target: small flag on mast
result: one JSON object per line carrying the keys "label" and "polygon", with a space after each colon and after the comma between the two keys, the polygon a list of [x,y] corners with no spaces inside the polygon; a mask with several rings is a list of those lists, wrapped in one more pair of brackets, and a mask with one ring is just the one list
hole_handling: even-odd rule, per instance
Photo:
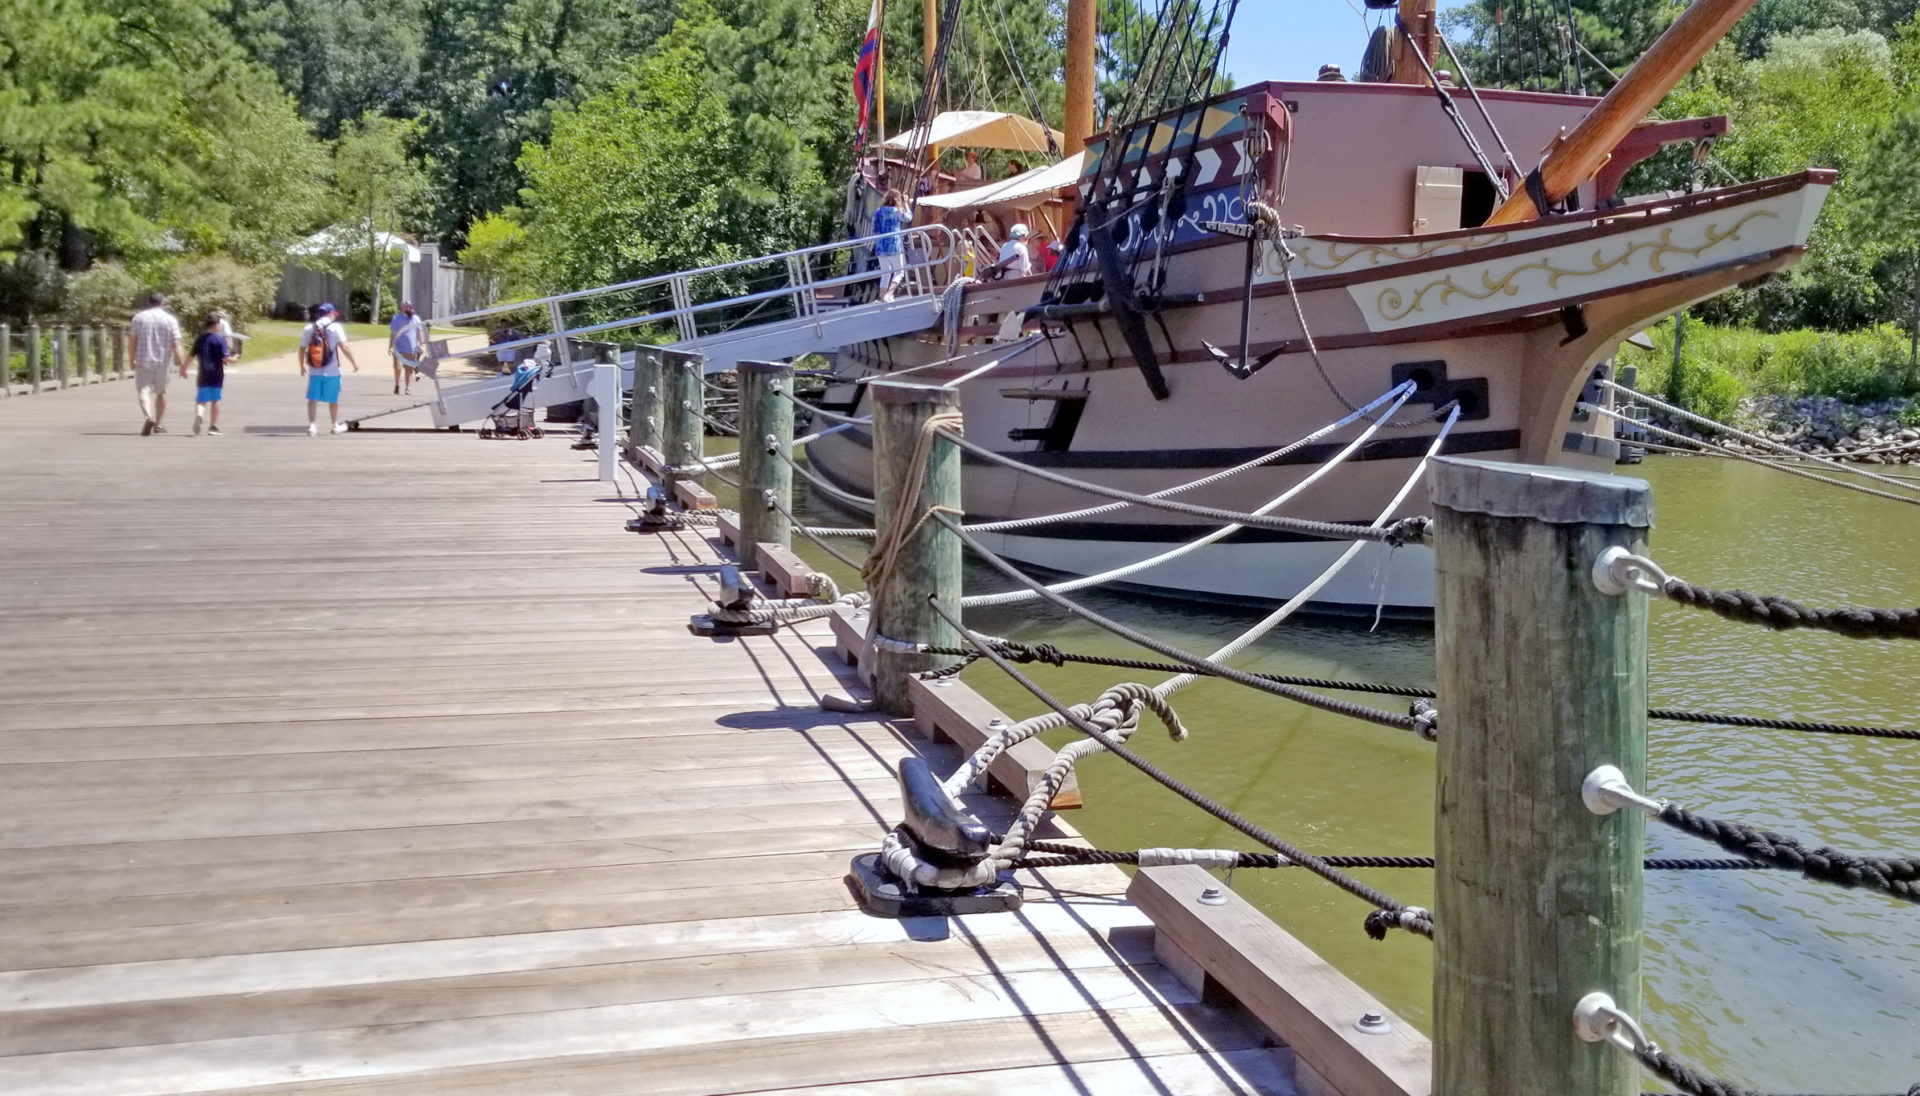
{"label": "small flag on mast", "polygon": [[858,120],[856,147],[866,145],[873,100],[880,42],[883,0],[873,0],[867,32],[860,48],[854,72],[854,88],[858,104]]}

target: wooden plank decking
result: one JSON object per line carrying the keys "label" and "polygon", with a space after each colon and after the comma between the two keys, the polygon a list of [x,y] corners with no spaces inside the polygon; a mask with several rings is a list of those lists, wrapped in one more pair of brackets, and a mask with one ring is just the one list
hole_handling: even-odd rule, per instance
{"label": "wooden plank decking", "polygon": [[[229,377],[226,437],[188,437],[191,390],[176,380],[170,435],[141,439],[129,383],[0,401],[0,1093],[18,1096],[273,1092],[554,1096],[757,1092],[1290,1093],[1287,1053],[1238,1011],[1201,1002],[1153,959],[1151,932],[1114,869],[1055,871],[1021,914],[904,925],[861,915],[843,883],[847,862],[897,817],[892,764],[923,744],[883,722],[822,715],[814,699],[837,682],[827,629],[716,645],[687,635],[718,553],[697,534],[640,537],[621,531],[630,511],[563,442],[483,442],[470,435],[380,432],[307,439],[297,378],[241,371]],[[347,378],[349,411],[384,401],[382,369]],[[1003,820],[1007,804],[981,800],[982,815]]]}

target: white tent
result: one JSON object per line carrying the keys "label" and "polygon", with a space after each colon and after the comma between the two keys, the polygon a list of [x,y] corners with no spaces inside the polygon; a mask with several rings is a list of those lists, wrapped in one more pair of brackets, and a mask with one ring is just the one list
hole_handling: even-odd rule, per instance
{"label": "white tent", "polygon": [[[296,256],[335,255],[348,254],[363,251],[366,246],[366,236],[357,228],[347,225],[338,225],[317,232],[289,248],[289,254]],[[418,262],[421,256],[417,247],[403,237],[389,232],[375,233],[377,241],[389,252],[404,251],[408,262]]]}
{"label": "white tent", "polygon": [[918,204],[950,211],[1004,205],[1033,205],[1052,196],[1057,190],[1075,185],[1082,174],[1085,152],[1070,156],[1056,164],[1033,169],[1008,179],[969,189],[923,197]]}
{"label": "white tent", "polygon": [[882,143],[881,147],[896,150],[910,150],[921,145],[943,148],[952,147],[1017,151],[1046,155],[1049,148],[1048,135],[1052,134],[1055,148],[1064,138],[1060,131],[1052,131],[1029,118],[1007,113],[983,111],[949,111],[937,114],[927,126],[907,130]]}

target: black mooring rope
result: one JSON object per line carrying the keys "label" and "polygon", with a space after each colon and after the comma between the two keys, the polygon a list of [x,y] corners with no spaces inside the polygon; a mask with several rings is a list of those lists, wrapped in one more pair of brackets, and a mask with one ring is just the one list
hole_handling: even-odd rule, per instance
{"label": "black mooring rope", "polygon": [[[1648,717],[1664,721],[1920,741],[1920,730],[1812,721],[1778,719],[1737,714],[1650,707]],[[1070,663],[1150,672],[1187,673],[1214,676],[1208,671],[1176,663],[1065,652],[1048,643],[1030,644],[1004,640],[996,648],[1011,662],[1022,664],[1040,663],[1060,667]],[[1430,688],[1369,682],[1251,672],[1251,676],[1281,685],[1430,699],[1437,694]],[[957,675],[980,657],[978,652],[967,648],[922,646],[923,653],[963,659],[959,663],[920,675],[932,679]]]}
{"label": "black mooring rope", "polygon": [[[1028,840],[1026,851],[1046,854],[1041,857],[1024,857],[1015,865],[1026,867],[1139,864],[1140,852],[1089,848],[1054,842]],[[1436,865],[1433,857],[1345,855],[1323,855],[1318,859],[1330,866],[1338,868],[1431,869]],[[1648,858],[1643,862],[1646,870],[1765,870],[1768,865],[1745,859]],[[1234,869],[1274,869],[1298,866],[1276,853],[1238,852]],[[995,844],[1004,838],[995,836]]]}
{"label": "black mooring rope", "polygon": [[1384,938],[1387,927],[1401,927],[1431,939],[1433,931],[1431,917],[1334,868],[1171,776],[1100,728],[1081,717],[991,649],[989,642],[967,628],[956,614],[935,598],[927,599],[931,607],[996,666],[1078,730],[1144,774],[1213,817],[1377,908],[1366,920],[1367,932],[1376,940]]}
{"label": "black mooring rope", "polygon": [[[1402,716],[1361,705],[1326,697],[1258,677],[1187,652],[1098,613],[1047,588],[983,546],[968,530],[944,514],[934,512],[931,516],[955,534],[979,558],[1049,602],[1117,636],[1185,664],[1187,671],[1216,677],[1325,710],[1380,725],[1432,736],[1432,723],[1411,715]],[[1001,662],[993,651],[987,656]]]}
{"label": "black mooring rope", "polygon": [[1678,578],[1667,578],[1661,586],[1669,600],[1709,611],[1729,620],[1756,624],[1776,630],[1806,628],[1832,632],[1852,638],[1889,639],[1920,639],[1920,608],[1887,609],[1859,607],[1821,608],[1809,607],[1783,597],[1757,595],[1737,589],[1719,590],[1699,586]]}
{"label": "black mooring rope", "polygon": [[[1655,1046],[1636,1046],[1632,1053],[1644,1068],[1681,1089],[1688,1096],[1764,1096],[1762,1094],[1706,1074]],[[1883,1096],[1920,1096],[1920,1083],[1916,1083],[1901,1093],[1888,1093]]]}
{"label": "black mooring rope", "polygon": [[1730,852],[1773,867],[1794,871],[1808,878],[1848,888],[1868,889],[1910,902],[1920,903],[1920,858],[1863,856],[1825,847],[1810,849],[1797,839],[1738,822],[1704,817],[1672,803],[1662,807],[1656,817],[1666,824],[1716,844]]}

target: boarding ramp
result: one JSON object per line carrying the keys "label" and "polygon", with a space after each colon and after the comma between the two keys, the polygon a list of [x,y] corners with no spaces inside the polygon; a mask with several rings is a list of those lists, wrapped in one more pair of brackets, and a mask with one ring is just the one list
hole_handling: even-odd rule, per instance
{"label": "boarding ramp", "polygon": [[[943,225],[913,227],[901,233],[905,263],[893,300],[880,300],[880,272],[869,268],[875,235],[461,313],[429,320],[431,334],[447,328],[485,326],[493,331],[525,327],[529,333],[476,347],[454,350],[446,339],[430,338],[425,373],[434,380],[433,400],[358,417],[353,426],[384,415],[425,408],[439,429],[483,420],[511,389],[511,361],[548,347],[550,355],[534,393],[538,407],[585,399],[595,362],[618,359],[622,367],[622,389],[631,390],[632,354],[617,343],[653,345],[702,354],[707,373],[725,372],[744,360],[785,359],[925,330],[940,320],[940,294],[962,267],[960,240]],[[506,370],[498,375],[459,384],[441,381],[442,372],[462,361]]]}

